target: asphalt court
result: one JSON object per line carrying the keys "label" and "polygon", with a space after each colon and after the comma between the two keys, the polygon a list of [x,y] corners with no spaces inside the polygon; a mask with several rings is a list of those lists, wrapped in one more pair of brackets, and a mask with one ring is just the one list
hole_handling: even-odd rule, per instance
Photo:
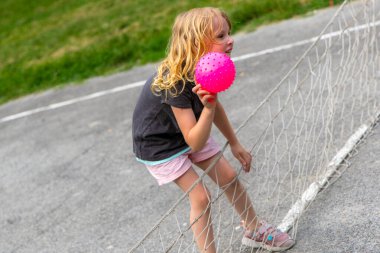
{"label": "asphalt court", "polygon": [[[132,111],[141,87],[130,89],[30,115],[0,124],[0,203],[0,220],[2,228],[0,232],[0,252],[124,252],[146,233],[157,219],[173,204],[180,194],[174,185],[159,187],[144,168],[135,161],[130,140]],[[302,217],[297,234],[298,244],[289,252],[379,252],[379,209],[378,184],[376,180],[380,174],[378,161],[379,147],[378,125],[368,140],[360,146],[351,166],[346,170],[341,179],[322,194]],[[234,127],[238,127],[249,113],[287,72],[309,45],[305,44],[236,62],[237,79],[231,91],[220,96]],[[326,9],[308,17],[295,19],[264,27],[253,33],[235,35],[234,57],[294,43],[317,36],[336,9]],[[53,104],[144,80],[154,71],[155,63],[112,76],[90,79],[80,86],[74,85],[29,96],[0,106],[0,118]],[[214,133],[220,144],[224,143],[220,135]],[[331,249],[331,244],[339,246]]]}

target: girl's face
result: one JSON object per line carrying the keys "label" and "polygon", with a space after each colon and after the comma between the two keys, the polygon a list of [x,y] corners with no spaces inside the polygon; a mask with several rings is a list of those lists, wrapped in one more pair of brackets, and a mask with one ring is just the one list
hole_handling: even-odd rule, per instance
{"label": "girl's face", "polygon": [[[214,41],[211,46],[210,52],[216,52],[225,53],[229,55],[230,55],[232,50],[233,50],[233,44],[234,42],[230,34],[230,29],[228,24],[226,20],[224,19],[223,18],[222,25],[222,26],[219,32],[215,32],[214,37]],[[216,18],[214,21],[214,27],[217,27],[221,24],[218,24],[218,20]]]}

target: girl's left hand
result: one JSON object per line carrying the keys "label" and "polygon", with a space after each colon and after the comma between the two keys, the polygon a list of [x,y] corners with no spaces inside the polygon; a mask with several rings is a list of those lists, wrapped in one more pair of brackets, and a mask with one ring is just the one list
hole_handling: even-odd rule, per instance
{"label": "girl's left hand", "polygon": [[242,165],[245,172],[249,172],[251,167],[252,157],[252,156],[246,149],[242,147],[240,143],[236,143],[236,144],[231,145],[231,151],[234,156],[239,160]]}

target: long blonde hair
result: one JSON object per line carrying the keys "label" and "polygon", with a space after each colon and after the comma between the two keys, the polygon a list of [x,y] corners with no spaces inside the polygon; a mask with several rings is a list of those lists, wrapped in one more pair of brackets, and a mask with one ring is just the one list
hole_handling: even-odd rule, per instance
{"label": "long blonde hair", "polygon": [[[151,87],[153,93],[158,94],[162,91],[169,92],[172,96],[176,96],[183,91],[186,81],[194,82],[194,74],[196,63],[209,49],[210,44],[215,41],[215,34],[219,33],[222,28],[222,21],[226,20],[231,31],[231,23],[227,15],[218,8],[207,7],[205,8],[198,8],[192,9],[177,16],[172,29],[172,35],[169,42],[167,56],[158,67],[157,74]],[[176,84],[182,81],[182,89],[178,91]],[[215,21],[217,21],[215,28]]]}

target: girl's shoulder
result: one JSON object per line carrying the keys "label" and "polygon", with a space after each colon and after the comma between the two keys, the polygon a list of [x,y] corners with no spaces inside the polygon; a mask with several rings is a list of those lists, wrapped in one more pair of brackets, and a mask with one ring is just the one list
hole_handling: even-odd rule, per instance
{"label": "girl's shoulder", "polygon": [[162,91],[161,94],[164,94],[165,96],[169,95],[170,97],[187,96],[192,94],[193,93],[192,90],[196,83],[188,81],[182,82],[184,81],[180,80],[178,82],[173,85],[170,89]]}
{"label": "girl's shoulder", "polygon": [[196,99],[197,95],[191,91],[195,84],[192,82],[186,82],[180,81],[176,83],[176,84],[172,89],[168,90],[161,91],[161,102],[167,104],[172,105],[177,107],[188,108],[193,104]]}

